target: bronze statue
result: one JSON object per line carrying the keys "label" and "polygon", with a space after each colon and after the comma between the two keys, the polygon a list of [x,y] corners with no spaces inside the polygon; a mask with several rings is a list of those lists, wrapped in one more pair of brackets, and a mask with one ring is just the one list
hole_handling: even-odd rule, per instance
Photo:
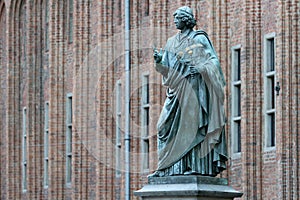
{"label": "bronze statue", "polygon": [[163,75],[163,85],[167,87],[167,96],[157,125],[158,131],[158,167],[156,171],[148,176],[162,176],[198,174],[202,175],[215,176],[226,168],[227,155],[225,134],[224,127],[225,123],[224,104],[224,90],[225,82],[218,58],[212,44],[207,35],[204,31],[194,31],[193,27],[197,24],[192,11],[189,7],[185,6],[178,9],[173,13],[175,26],[181,31],[168,40],[163,52],[159,52],[155,49],[154,55],[156,70]]}

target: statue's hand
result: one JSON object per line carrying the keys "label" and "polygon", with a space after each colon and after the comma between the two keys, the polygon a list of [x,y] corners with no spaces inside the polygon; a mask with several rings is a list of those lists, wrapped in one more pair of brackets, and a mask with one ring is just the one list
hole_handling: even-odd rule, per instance
{"label": "statue's hand", "polygon": [[159,53],[157,50],[154,50],[154,52],[153,56],[156,63],[160,63],[162,59],[162,48]]}
{"label": "statue's hand", "polygon": [[193,75],[199,73],[197,69],[193,66],[188,67],[190,68],[190,72],[192,76]]}

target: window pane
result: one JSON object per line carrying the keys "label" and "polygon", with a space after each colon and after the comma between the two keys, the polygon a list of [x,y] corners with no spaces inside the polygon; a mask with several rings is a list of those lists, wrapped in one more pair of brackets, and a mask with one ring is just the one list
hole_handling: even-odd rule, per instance
{"label": "window pane", "polygon": [[66,107],[67,110],[66,111],[67,116],[66,117],[67,125],[72,123],[72,96],[68,96],[67,98]]}
{"label": "window pane", "polygon": [[45,160],[44,163],[44,167],[45,165],[44,170],[44,186],[47,187],[49,182],[48,175],[48,160]]}
{"label": "window pane", "polygon": [[68,127],[67,130],[67,136],[66,147],[66,151],[67,153],[71,153],[72,151],[72,127]]}
{"label": "window pane", "polygon": [[237,115],[240,116],[241,116],[241,89],[240,84],[237,88]]}
{"label": "window pane", "polygon": [[48,131],[45,131],[44,138],[44,157],[48,157],[48,151],[49,147],[48,142],[49,144],[49,138]]}
{"label": "window pane", "polygon": [[69,30],[69,42],[72,42],[73,40],[73,15],[74,9],[73,0],[69,0],[69,17],[68,15],[69,19],[69,28],[68,26]]}
{"label": "window pane", "polygon": [[273,108],[274,110],[275,106],[275,80],[274,79],[275,77],[274,76],[270,78],[271,84],[270,93],[271,91],[271,100],[270,98],[271,102],[271,108]]}
{"label": "window pane", "polygon": [[[145,108],[145,125],[148,127],[149,125],[149,108]],[[148,132],[148,131],[147,130],[147,132]],[[148,129],[148,128],[147,128],[147,129]]]}
{"label": "window pane", "polygon": [[237,123],[237,152],[241,152],[241,124],[239,120]]}
{"label": "window pane", "polygon": [[271,38],[267,40],[267,63],[268,71],[274,71],[275,69],[275,55],[274,42],[274,38]]}
{"label": "window pane", "polygon": [[234,121],[233,124],[234,135],[233,136],[233,146],[234,144],[233,149],[234,153],[242,152],[241,151],[241,122],[239,119],[238,121]]}
{"label": "window pane", "polygon": [[272,147],[276,145],[276,132],[275,127],[276,129],[275,124],[275,113],[269,113],[271,114],[267,114],[267,128],[266,133],[267,131],[267,139],[266,144],[267,144],[266,146],[268,147]]}
{"label": "window pane", "polygon": [[49,102],[45,103],[45,112],[44,125],[46,131],[49,127],[49,103],[47,103]]}
{"label": "window pane", "polygon": [[69,100],[69,110],[70,116],[69,114],[70,119],[69,117],[69,122],[72,123],[72,97],[70,97]]}
{"label": "window pane", "polygon": [[121,148],[120,146],[116,146],[116,176],[120,176],[121,174]]}
{"label": "window pane", "polygon": [[144,7],[145,11],[145,15],[148,16],[149,16],[149,11],[150,7],[149,4],[149,0],[145,0],[145,9]]}
{"label": "window pane", "polygon": [[241,80],[241,62],[240,53],[240,49],[236,49],[238,50],[235,50],[235,64],[236,72],[235,81]]}
{"label": "window pane", "polygon": [[273,71],[275,70],[275,60],[274,45],[274,38],[270,40],[270,70]]}
{"label": "window pane", "polygon": [[46,25],[45,30],[45,46],[46,50],[49,50],[49,0],[46,0],[45,7],[45,16],[46,20],[45,24],[46,22],[45,27]]}
{"label": "window pane", "polygon": [[269,142],[270,146],[275,146],[275,113],[273,113],[269,115],[270,124],[270,128],[269,132],[270,140]]}
{"label": "window pane", "polygon": [[241,116],[241,85],[235,85],[233,89],[232,99],[233,99],[232,105],[233,117],[236,117]]}
{"label": "window pane", "polygon": [[274,109],[275,107],[275,77],[273,76],[269,76],[267,79],[267,89],[266,93],[269,95],[265,98],[267,98],[267,109]]}
{"label": "window pane", "polygon": [[23,162],[27,162],[27,140],[26,135],[23,139]]}
{"label": "window pane", "polygon": [[145,79],[143,79],[142,94],[143,104],[146,105],[144,104],[149,104],[149,76],[145,76],[143,78]]}
{"label": "window pane", "polygon": [[66,166],[67,164],[66,169],[67,167],[66,174],[66,181],[67,183],[71,183],[71,167],[72,167],[71,163],[72,165],[71,161],[72,157],[71,156],[67,156],[67,162]]}
{"label": "window pane", "polygon": [[23,171],[22,169],[23,173],[23,177],[22,177],[23,179],[22,184],[23,182],[22,187],[23,185],[23,190],[27,190],[27,166],[25,163],[23,166]]}
{"label": "window pane", "polygon": [[143,153],[142,151],[143,159],[143,169],[149,169],[149,141],[150,140],[146,139],[144,140],[143,141]]}

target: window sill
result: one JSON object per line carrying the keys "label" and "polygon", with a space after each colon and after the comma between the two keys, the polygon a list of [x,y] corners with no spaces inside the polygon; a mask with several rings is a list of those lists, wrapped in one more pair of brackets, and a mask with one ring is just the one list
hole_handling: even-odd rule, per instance
{"label": "window sill", "polygon": [[233,160],[240,159],[242,154],[241,152],[235,152],[237,153],[232,153],[231,159]]}
{"label": "window sill", "polygon": [[276,151],[276,146],[271,146],[273,147],[264,147],[264,152],[269,152]]}

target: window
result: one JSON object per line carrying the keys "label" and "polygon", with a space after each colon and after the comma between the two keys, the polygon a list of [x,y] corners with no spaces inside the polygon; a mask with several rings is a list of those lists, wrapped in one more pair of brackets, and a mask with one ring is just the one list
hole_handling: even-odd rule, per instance
{"label": "window", "polygon": [[149,16],[149,12],[150,6],[149,7],[150,3],[149,5],[149,0],[145,0],[144,2],[145,6],[144,4],[145,8],[144,6],[145,12],[145,16]]}
{"label": "window", "polygon": [[73,18],[74,8],[74,4],[73,0],[68,0],[68,31],[69,43],[72,43],[73,41]]}
{"label": "window", "polygon": [[142,100],[141,107],[142,105],[141,111],[142,109],[141,118],[141,122],[142,134],[141,136],[142,140],[141,145],[142,153],[141,151],[142,159],[142,170],[145,171],[149,170],[149,106],[149,75],[144,75],[142,79]]}
{"label": "window", "polygon": [[241,152],[241,52],[240,45],[232,48],[232,72],[231,76],[232,82],[232,98],[231,102],[232,108],[232,119],[231,121],[232,125],[231,129],[232,141],[232,147],[233,153],[237,153]]}
{"label": "window", "polygon": [[22,119],[23,119],[22,122],[22,187],[23,191],[26,191],[27,189],[27,112],[26,107],[23,108]]}
{"label": "window", "polygon": [[46,18],[45,23],[45,47],[46,51],[49,50],[49,0],[46,0],[45,7],[45,20]]}
{"label": "window", "polygon": [[116,87],[116,176],[119,177],[121,176],[121,138],[121,121],[122,103],[122,88],[121,81],[118,81]]}
{"label": "window", "polygon": [[[118,3],[118,6],[116,10],[118,14],[115,16],[118,16],[117,21],[119,26],[120,25],[121,25],[123,21],[122,18],[123,17],[122,10],[123,10],[122,7],[122,0],[118,0],[117,5]],[[113,2],[115,2],[114,0]]]}
{"label": "window", "polygon": [[275,34],[270,34],[265,36],[265,40],[264,59],[264,90],[265,122],[265,146],[268,147],[274,147],[276,144],[276,126],[275,122],[276,114],[275,116],[276,111],[275,100],[275,77],[276,73],[275,66]]}
{"label": "window", "polygon": [[49,157],[48,159],[49,153],[49,102],[46,102],[45,105],[44,126],[44,187],[47,188],[49,184]]}
{"label": "window", "polygon": [[72,139],[72,94],[68,94],[67,96],[66,109],[66,181],[67,185],[71,185],[72,179]]}

